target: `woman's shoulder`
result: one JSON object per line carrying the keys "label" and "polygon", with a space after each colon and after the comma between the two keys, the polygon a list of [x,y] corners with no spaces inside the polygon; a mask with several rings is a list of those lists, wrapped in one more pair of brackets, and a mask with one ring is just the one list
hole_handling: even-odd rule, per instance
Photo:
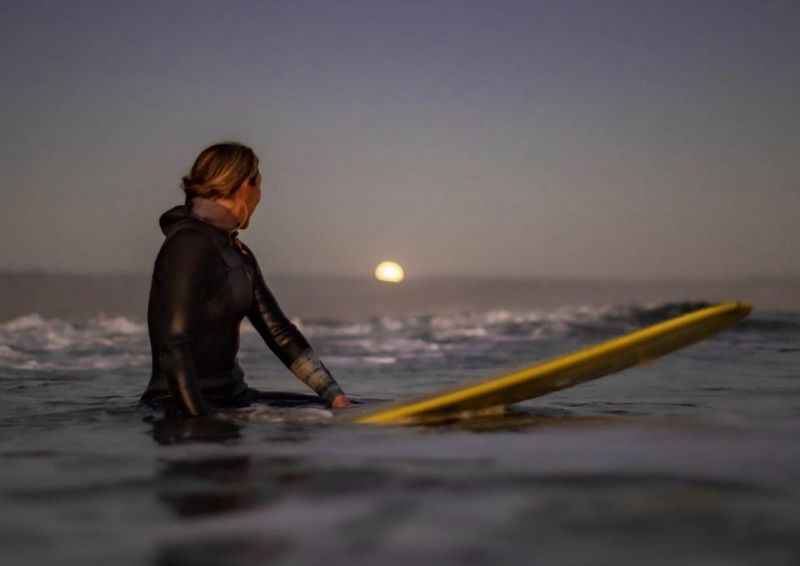
{"label": "woman's shoulder", "polygon": [[203,226],[203,222],[194,220],[186,220],[179,225],[174,227],[167,235],[163,246],[169,246],[182,247],[186,246],[210,248],[214,248],[214,234],[209,230]]}
{"label": "woman's shoulder", "polygon": [[169,233],[162,245],[157,260],[168,260],[172,263],[178,260],[182,263],[200,260],[207,257],[217,255],[213,235],[204,229],[200,222],[187,222]]}

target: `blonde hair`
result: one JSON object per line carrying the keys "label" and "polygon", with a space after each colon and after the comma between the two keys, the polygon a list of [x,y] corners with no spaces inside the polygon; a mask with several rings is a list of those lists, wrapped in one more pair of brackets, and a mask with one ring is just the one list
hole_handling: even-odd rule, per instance
{"label": "blonde hair", "polygon": [[214,199],[231,196],[247,179],[254,184],[258,175],[259,161],[253,150],[249,147],[237,142],[226,142],[209,146],[198,155],[188,175],[183,177],[181,185],[186,196],[187,202],[194,197],[201,197]]}

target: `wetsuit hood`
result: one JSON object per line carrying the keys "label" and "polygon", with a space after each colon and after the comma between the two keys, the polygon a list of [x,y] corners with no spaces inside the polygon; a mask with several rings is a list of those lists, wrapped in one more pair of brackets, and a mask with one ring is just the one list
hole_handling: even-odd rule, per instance
{"label": "wetsuit hood", "polygon": [[179,222],[187,219],[191,217],[189,208],[185,205],[179,205],[171,208],[162,214],[159,219],[159,225],[163,233],[167,235],[171,227]]}
{"label": "wetsuit hood", "polygon": [[171,231],[173,226],[188,219],[198,220],[207,224],[235,239],[238,234],[238,220],[229,210],[209,199],[196,197],[191,201],[191,205],[185,204],[172,207],[161,215],[159,222],[162,232],[167,236]]}

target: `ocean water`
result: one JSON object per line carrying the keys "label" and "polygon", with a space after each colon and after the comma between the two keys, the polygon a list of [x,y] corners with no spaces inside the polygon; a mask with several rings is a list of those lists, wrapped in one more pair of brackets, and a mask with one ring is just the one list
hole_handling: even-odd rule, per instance
{"label": "ocean water", "polygon": [[[520,367],[622,334],[728,297],[755,302],[755,312],[735,328],[650,364],[518,405],[505,415],[430,427],[373,427],[343,423],[345,413],[316,408],[253,407],[212,419],[166,421],[135,403],[149,376],[150,357],[143,311],[147,279],[92,285],[60,276],[34,276],[25,282],[16,276],[3,279],[0,330],[0,563],[5,564],[155,564],[159,565],[344,564],[800,564],[800,310],[795,305],[796,287],[783,285],[781,298],[762,289],[630,284],[605,287],[600,283],[444,282],[405,290],[317,281],[301,288],[285,281],[276,294],[289,298],[287,310],[349,394],[362,404],[412,397]],[[245,323],[240,354],[250,385],[264,390],[304,392]]]}

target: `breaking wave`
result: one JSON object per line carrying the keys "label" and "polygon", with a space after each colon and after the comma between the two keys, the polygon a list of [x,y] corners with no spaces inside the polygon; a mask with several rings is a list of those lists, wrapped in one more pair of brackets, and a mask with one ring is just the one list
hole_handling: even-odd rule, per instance
{"label": "breaking wave", "polygon": [[150,361],[146,342],[146,325],[121,316],[100,315],[85,322],[72,322],[54,318],[47,318],[35,313],[0,324],[0,366],[34,370],[42,369],[59,370],[108,369],[143,366]]}
{"label": "breaking wave", "polygon": [[[567,306],[549,310],[516,311],[497,309],[480,312],[416,315],[405,317],[379,317],[358,321],[327,319],[294,319],[294,323],[316,346],[320,344],[331,364],[370,366],[392,365],[402,360],[441,358],[454,351],[478,352],[488,349],[540,341],[572,339],[588,342],[605,339],[708,306],[702,302],[671,302],[645,305]],[[99,315],[84,322],[73,322],[31,314],[0,324],[0,367],[19,369],[59,369],[70,370],[145,367],[150,364],[150,350],[145,323],[120,316]],[[797,318],[762,315],[737,326],[738,332],[800,332]],[[260,350],[260,338],[246,321],[243,326],[243,346]]]}
{"label": "breaking wave", "polygon": [[417,315],[406,318],[379,317],[365,322],[355,322],[324,319],[295,319],[295,323],[308,337],[362,337],[391,334],[418,334],[429,337],[435,342],[464,339],[500,338],[506,336],[529,338],[545,338],[555,336],[623,330],[649,325],[711,305],[701,302],[681,302],[644,305],[567,306],[549,310],[513,311],[502,309],[495,309],[482,312],[463,312],[444,315]]}

